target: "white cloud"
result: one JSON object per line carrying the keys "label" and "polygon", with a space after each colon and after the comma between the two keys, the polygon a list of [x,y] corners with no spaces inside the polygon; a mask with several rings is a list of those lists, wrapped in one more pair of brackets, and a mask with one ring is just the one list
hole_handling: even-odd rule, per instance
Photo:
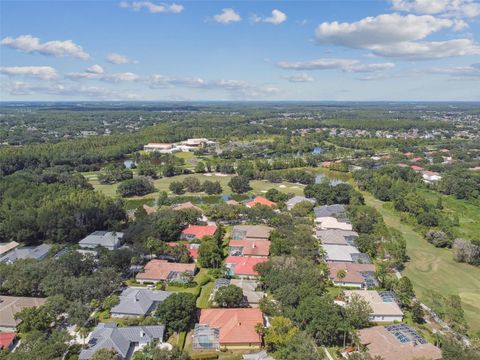
{"label": "white cloud", "polygon": [[277,9],[273,9],[270,17],[261,17],[254,14],[252,17],[252,21],[255,22],[261,22],[270,23],[276,25],[280,24],[286,21],[287,19],[287,15],[281,11]]}
{"label": "white cloud", "polygon": [[305,73],[295,73],[295,74],[284,76],[284,78],[293,83],[310,82],[314,81],[314,78],[309,75]]}
{"label": "white cloud", "polygon": [[359,21],[351,23],[325,22],[318,26],[315,33],[317,39],[320,43],[338,45],[353,48],[371,50],[374,55],[388,57],[395,57],[410,60],[435,59],[453,56],[458,56],[478,54],[480,47],[470,39],[457,39],[445,41],[429,42],[419,42],[434,33],[444,29],[458,30],[465,27],[465,22],[443,18],[437,18],[430,15],[402,15],[394,13],[365,18]]}
{"label": "white cloud", "polygon": [[278,63],[277,66],[283,69],[304,70],[340,70],[346,72],[373,72],[391,69],[396,65],[390,62],[386,63],[374,63],[364,64],[357,60],[351,59],[322,58],[314,60],[298,62],[293,62],[283,61]]}
{"label": "white cloud", "polygon": [[97,74],[104,74],[105,72],[102,66],[97,64],[94,64],[86,69],[87,74],[88,73]]}
{"label": "white cloud", "polygon": [[106,59],[107,61],[113,64],[134,64],[138,63],[138,61],[129,59],[127,56],[116,53],[108,53]]}
{"label": "white cloud", "polygon": [[180,13],[184,10],[184,6],[176,3],[166,4],[167,3],[156,4],[150,1],[135,1],[133,2],[123,1],[119,3],[121,8],[131,8],[136,11],[138,11],[144,8],[151,13]]}
{"label": "white cloud", "polygon": [[391,0],[393,9],[400,11],[412,12],[422,14],[439,14],[447,16],[466,17],[472,18],[480,15],[480,4],[472,0]]}
{"label": "white cloud", "polygon": [[17,50],[29,53],[38,53],[49,56],[62,57],[71,56],[82,60],[86,60],[90,58],[90,55],[83,50],[82,47],[76,44],[72,40],[58,41],[60,40],[49,41],[44,43],[40,43],[40,39],[31,35],[21,35],[16,38],[8,37],[1,40],[0,44]]}
{"label": "white cloud", "polygon": [[0,67],[0,73],[11,76],[25,76],[39,78],[45,80],[50,80],[57,79],[58,75],[55,69],[49,66],[16,66],[12,67]]}
{"label": "white cloud", "polygon": [[219,23],[226,24],[238,22],[242,21],[241,17],[234,9],[230,8],[224,8],[221,13],[214,16],[213,17],[214,20]]}
{"label": "white cloud", "polygon": [[130,82],[139,80],[140,78],[138,75],[130,72],[123,72],[125,73],[120,73],[106,74],[102,76],[101,80],[105,81],[116,82]]}
{"label": "white cloud", "polygon": [[480,63],[477,63],[466,66],[453,67],[433,68],[431,72],[439,74],[444,74],[460,78],[461,77],[480,77]]}

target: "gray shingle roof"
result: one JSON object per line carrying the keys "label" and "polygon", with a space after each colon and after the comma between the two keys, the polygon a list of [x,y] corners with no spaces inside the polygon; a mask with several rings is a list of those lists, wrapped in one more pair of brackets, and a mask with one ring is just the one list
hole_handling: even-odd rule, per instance
{"label": "gray shingle roof", "polygon": [[84,360],[91,359],[95,352],[101,349],[113,349],[118,352],[122,359],[129,357],[134,346],[134,343],[143,344],[147,344],[154,340],[162,341],[163,339],[165,328],[163,325],[151,326],[137,326],[118,328],[115,323],[101,323],[93,330],[88,344],[90,348],[82,350],[79,356],[79,360]]}
{"label": "gray shingle roof", "polygon": [[79,244],[82,247],[86,247],[93,248],[97,246],[102,246],[108,249],[115,249],[119,247],[124,234],[121,232],[95,231],[80,241]]}
{"label": "gray shingle roof", "polygon": [[331,205],[326,205],[314,208],[315,216],[318,217],[328,217],[332,216],[335,217],[340,215],[341,217],[346,211],[346,209],[344,205],[340,204],[335,204]]}
{"label": "gray shingle roof", "polygon": [[151,312],[154,306],[163,301],[172,294],[172,292],[160,291],[144,289],[126,288],[119,297],[120,301],[116,306],[114,306],[111,310],[112,315],[139,316],[143,316]]}
{"label": "gray shingle roof", "polygon": [[358,233],[354,231],[335,229],[328,229],[326,230],[317,230],[316,235],[321,240],[322,244],[327,244],[348,245],[354,245],[354,240],[358,237]]}
{"label": "gray shingle roof", "polygon": [[0,257],[0,262],[5,263],[12,263],[18,260],[23,259],[32,259],[41,260],[45,258],[52,246],[48,244],[40,244],[42,245],[28,247],[16,248],[11,251],[1,258]]}
{"label": "gray shingle roof", "polygon": [[291,208],[299,203],[304,202],[302,201],[307,201],[313,204],[317,203],[316,202],[316,200],[314,199],[307,198],[303,196],[294,196],[293,198],[289,199],[286,203],[287,207],[290,208]]}

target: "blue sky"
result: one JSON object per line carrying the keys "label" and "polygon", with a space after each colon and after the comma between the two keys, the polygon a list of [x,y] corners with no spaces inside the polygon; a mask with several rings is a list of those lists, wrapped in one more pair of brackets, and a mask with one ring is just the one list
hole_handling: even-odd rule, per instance
{"label": "blue sky", "polygon": [[0,1],[0,100],[373,100],[480,100],[480,2],[473,0],[239,1],[186,1],[166,2],[137,0],[133,1]]}

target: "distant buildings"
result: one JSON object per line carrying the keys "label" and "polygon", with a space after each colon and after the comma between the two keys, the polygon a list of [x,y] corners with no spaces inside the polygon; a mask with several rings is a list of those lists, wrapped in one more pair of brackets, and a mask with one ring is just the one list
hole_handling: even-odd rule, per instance
{"label": "distant buildings", "polygon": [[79,242],[79,246],[84,249],[94,249],[99,246],[101,246],[109,250],[115,250],[121,247],[123,238],[123,234],[124,233],[120,232],[96,231],[86,237]]}
{"label": "distant buildings", "polygon": [[26,308],[37,307],[42,305],[46,303],[46,298],[28,297],[0,296],[0,332],[8,332],[15,331],[17,325],[22,321],[14,318],[16,314]]}
{"label": "distant buildings", "polygon": [[424,182],[429,183],[434,183],[442,179],[442,177],[439,173],[431,171],[422,171],[422,175]]}
{"label": "distant buildings", "polygon": [[134,352],[140,350],[148,344],[154,341],[160,342],[158,346],[171,349],[171,345],[163,343],[165,329],[164,325],[146,326],[117,327],[117,323],[101,323],[93,330],[88,343],[88,348],[81,351],[79,355],[79,360],[90,360],[96,352],[101,349],[111,349],[118,353],[120,360],[130,360]]}
{"label": "distant buildings", "polygon": [[210,146],[216,145],[217,143],[208,139],[204,138],[192,138],[181,142],[175,143],[149,143],[144,146],[144,151],[149,152],[154,152],[166,154],[170,154],[176,152],[185,152],[194,151],[200,148],[204,148]]}
{"label": "distant buildings", "polygon": [[270,207],[273,207],[277,204],[269,200],[264,197],[260,196],[256,196],[253,200],[246,202],[245,204],[248,208],[252,208],[256,206],[257,205],[262,205]]}

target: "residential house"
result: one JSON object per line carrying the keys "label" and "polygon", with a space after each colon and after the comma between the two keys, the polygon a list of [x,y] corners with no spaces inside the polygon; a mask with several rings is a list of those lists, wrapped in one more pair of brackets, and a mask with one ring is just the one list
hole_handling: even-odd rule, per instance
{"label": "residential house", "polygon": [[413,165],[409,167],[411,168],[411,169],[416,172],[420,172],[424,170],[424,168],[420,166],[414,165]]}
{"label": "residential house", "polygon": [[123,232],[95,231],[80,241],[79,244],[80,247],[85,249],[94,249],[101,246],[109,250],[115,250],[121,247],[123,238]]}
{"label": "residential house", "polygon": [[127,288],[119,295],[119,303],[112,308],[110,312],[112,317],[141,316],[147,316],[155,309],[158,304],[162,302],[172,294],[172,292],[137,288]]}
{"label": "residential house", "polygon": [[238,225],[233,227],[232,236],[232,240],[269,240],[270,234],[273,229],[267,226],[261,225]]}
{"label": "residential house", "polygon": [[361,264],[349,262],[326,262],[329,269],[329,277],[335,286],[364,288],[377,287],[378,283],[375,276],[375,266],[372,264]]}
{"label": "residential house", "polygon": [[263,314],[258,308],[236,308],[234,309],[204,309],[200,310],[199,322],[196,324],[192,340],[192,347],[195,349],[215,349],[226,348],[231,350],[242,349],[259,349],[261,345],[261,337],[255,329],[257,324],[264,324]]}
{"label": "residential house", "polygon": [[317,238],[321,240],[322,244],[341,245],[354,245],[356,240],[358,237],[358,233],[354,231],[343,230],[333,229],[329,229],[325,230],[317,230],[316,233]]}
{"label": "residential house", "polygon": [[325,260],[333,262],[348,262],[368,264],[372,262],[370,258],[367,254],[362,253],[355,247],[348,245],[333,245],[323,244],[322,246],[325,252]]}
{"label": "residential house", "polygon": [[315,217],[317,218],[328,217],[344,217],[345,212],[346,214],[346,209],[345,205],[339,204],[333,204],[331,205],[325,205],[318,207],[314,208]]}
{"label": "residential house", "polygon": [[352,231],[353,228],[351,223],[347,220],[338,220],[337,218],[333,217],[317,217],[315,220],[320,230],[334,229]]}
{"label": "residential house", "polygon": [[140,350],[148,344],[154,341],[160,342],[158,346],[164,348],[171,349],[171,345],[163,342],[165,330],[165,326],[161,325],[145,326],[117,327],[117,323],[101,323],[96,326],[91,335],[88,342],[88,348],[81,351],[79,355],[79,360],[90,360],[96,352],[101,349],[111,349],[118,353],[120,360],[130,360],[134,352]]}
{"label": "residential house", "polygon": [[19,243],[18,243],[14,241],[11,241],[7,243],[0,243],[0,256],[2,256],[12,250],[19,246]]}
{"label": "residential house", "polygon": [[172,205],[171,208],[172,209],[176,211],[188,209],[194,209],[198,211],[203,214],[203,210],[191,202],[184,202],[186,203],[181,203]]}
{"label": "residential house", "polygon": [[312,204],[313,206],[316,202],[316,200],[315,199],[307,198],[303,196],[294,196],[286,202],[287,209],[290,210],[296,205],[302,202],[308,202]]}
{"label": "residential house", "polygon": [[229,245],[229,255],[234,256],[260,257],[268,257],[270,250],[271,242],[267,240],[230,240]]}
{"label": "residential house", "polygon": [[0,258],[0,262],[10,264],[16,262],[17,260],[30,259],[41,260],[45,259],[48,255],[52,245],[46,244],[42,244],[37,246],[28,246],[19,248],[17,247],[10,251]]}
{"label": "residential house", "polygon": [[161,260],[155,259],[148,262],[145,266],[144,271],[136,275],[136,280],[140,283],[156,283],[161,281],[165,282],[178,281],[183,281],[184,274],[188,274],[192,276],[195,274],[196,268],[196,264],[173,263],[166,260]]}
{"label": "residential house", "polygon": [[4,350],[5,349],[10,351],[15,347],[16,339],[16,333],[14,332],[0,332],[0,350]]}
{"label": "residential house", "polygon": [[437,347],[429,343],[414,330],[407,325],[403,324],[392,324],[394,325],[377,326],[359,330],[358,335],[360,342],[372,357],[378,356],[385,360],[402,360],[425,359],[438,360],[442,358],[441,350]]}
{"label": "residential house", "polygon": [[142,206],[147,215],[150,215],[156,213],[157,209],[146,204],[143,204]]}
{"label": "residential house", "polygon": [[375,323],[388,322],[402,322],[404,314],[397,303],[395,295],[389,291],[383,291],[379,292],[374,290],[353,290],[344,292],[347,304],[355,295],[366,301],[369,305],[372,311],[370,314],[370,321]]}
{"label": "residential house", "polygon": [[237,276],[240,278],[254,278],[258,276],[258,273],[254,269],[256,264],[268,261],[268,258],[253,257],[229,256],[225,260],[228,275],[233,276]]}
{"label": "residential house", "polygon": [[17,325],[21,322],[19,319],[15,319],[15,314],[16,314],[26,308],[37,307],[42,305],[46,303],[46,298],[26,297],[4,296],[0,296],[0,332],[8,332],[15,331]]}
{"label": "residential house", "polygon": [[149,152],[167,153],[171,153],[175,151],[176,150],[174,144],[168,143],[149,143],[146,145],[144,145],[144,151]]}
{"label": "residential house", "polygon": [[216,280],[214,289],[210,297],[210,301],[214,298],[216,291],[222,287],[234,285],[242,289],[244,297],[244,304],[253,307],[258,307],[261,299],[265,298],[265,293],[262,291],[258,291],[259,284],[257,280],[237,279],[230,279],[220,278]]}
{"label": "residential house", "polygon": [[188,225],[188,227],[186,228],[181,232],[180,239],[185,240],[191,241],[196,240],[200,240],[207,236],[213,236],[217,230],[217,226],[215,225]]}
{"label": "residential house", "polygon": [[441,175],[439,173],[430,171],[424,171],[423,170],[422,175],[424,182],[429,183],[434,183],[442,179]]}
{"label": "residential house", "polygon": [[260,196],[256,196],[253,200],[246,202],[245,205],[250,208],[252,208],[257,205],[262,205],[270,207],[274,207],[277,204],[269,200],[264,197]]}
{"label": "residential house", "polygon": [[[191,257],[196,261],[198,259],[199,253],[198,255],[198,250],[200,246],[200,244],[196,243],[188,243],[182,245],[185,246],[188,250]],[[172,247],[178,246],[181,246],[182,244],[177,242],[169,242],[165,244]]]}

